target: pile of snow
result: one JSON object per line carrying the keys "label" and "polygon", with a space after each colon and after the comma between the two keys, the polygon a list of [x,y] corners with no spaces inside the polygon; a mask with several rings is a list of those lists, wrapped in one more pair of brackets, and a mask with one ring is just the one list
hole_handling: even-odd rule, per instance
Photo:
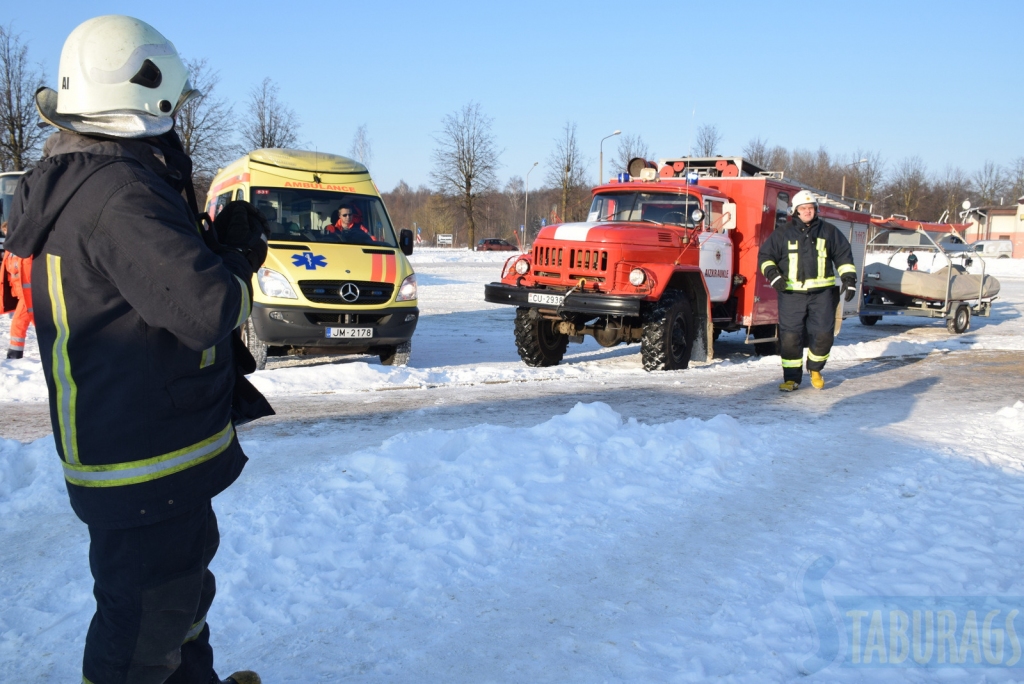
{"label": "pile of snow", "polygon": [[1024,401],[1018,401],[1011,407],[1005,407],[1000,409],[996,414],[1001,424],[1007,428],[1016,431],[1024,431]]}
{"label": "pile of snow", "polygon": [[[1024,500],[1024,480],[1000,467],[1021,461],[1019,454],[988,465],[976,459],[972,443],[958,443],[955,453],[920,437],[908,444],[901,424],[860,431],[838,418],[751,426],[727,416],[646,425],[599,404],[584,404],[533,427],[490,426],[399,434],[370,449],[348,450],[346,428],[325,421],[303,435],[277,436],[273,427],[248,431],[242,444],[252,459],[239,481],[215,501],[223,540],[214,565],[219,593],[209,619],[220,668],[252,667],[268,681],[706,681],[791,681],[798,678],[823,635],[807,613],[822,610],[802,584],[802,568],[826,555],[838,559],[822,584],[827,596],[1021,595],[1022,531],[1007,502]],[[0,592],[0,681],[71,681],[92,609],[85,530],[68,508],[51,439],[29,444],[0,442],[0,560],[5,570]],[[867,673],[856,667],[830,666],[826,681],[863,681]],[[872,668],[869,679],[895,681],[918,673]],[[900,422],[906,407],[895,402],[886,419]],[[993,436],[983,446],[1012,444]]]}

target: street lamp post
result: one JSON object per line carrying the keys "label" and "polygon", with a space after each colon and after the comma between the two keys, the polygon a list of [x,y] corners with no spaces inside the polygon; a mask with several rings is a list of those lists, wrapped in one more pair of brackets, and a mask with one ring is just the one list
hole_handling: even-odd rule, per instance
{"label": "street lamp post", "polygon": [[524,215],[524,219],[522,241],[522,245],[525,249],[525,227],[527,226],[528,218],[528,191],[529,187],[528,183],[530,174],[539,163],[540,162],[535,162],[527,173],[526,175],[525,188]]}
{"label": "street lamp post", "polygon": [[[842,168],[849,168],[868,161],[865,157],[855,162],[846,165]],[[845,197],[845,180],[846,176],[845,172],[842,178],[842,182],[841,197]]]}
{"label": "street lamp post", "polygon": [[602,138],[599,146],[600,150],[599,172],[598,185],[603,184],[603,141],[611,137],[618,136],[621,132],[621,130],[616,130],[611,134]]}

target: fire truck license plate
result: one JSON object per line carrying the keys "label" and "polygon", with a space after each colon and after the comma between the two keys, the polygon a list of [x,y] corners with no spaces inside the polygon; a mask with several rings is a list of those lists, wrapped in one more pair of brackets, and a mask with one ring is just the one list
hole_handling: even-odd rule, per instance
{"label": "fire truck license plate", "polygon": [[372,338],[372,328],[334,328],[328,327],[326,330],[326,338]]}
{"label": "fire truck license plate", "polygon": [[528,303],[540,304],[556,306],[562,305],[565,296],[557,295],[540,294],[534,293],[528,293]]}

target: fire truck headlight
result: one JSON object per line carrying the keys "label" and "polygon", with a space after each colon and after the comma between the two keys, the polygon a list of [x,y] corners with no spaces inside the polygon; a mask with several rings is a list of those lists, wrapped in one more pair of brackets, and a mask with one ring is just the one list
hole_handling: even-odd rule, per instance
{"label": "fire truck headlight", "polygon": [[647,280],[646,272],[641,268],[634,268],[629,275],[629,282],[634,286],[640,286]]}
{"label": "fire truck headlight", "polygon": [[515,264],[514,268],[517,274],[522,275],[526,275],[529,271],[530,267],[530,263],[525,259],[519,259]]}

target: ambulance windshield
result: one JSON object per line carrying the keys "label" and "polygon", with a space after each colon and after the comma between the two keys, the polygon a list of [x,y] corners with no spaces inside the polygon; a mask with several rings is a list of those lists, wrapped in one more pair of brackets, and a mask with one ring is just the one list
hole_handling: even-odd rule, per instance
{"label": "ambulance windshield", "polygon": [[702,208],[700,198],[686,194],[649,193],[633,192],[603,193],[595,196],[587,220],[593,222],[617,221],[648,222],[694,228],[700,221],[693,221],[693,210]]}
{"label": "ambulance windshield", "polygon": [[394,231],[380,199],[373,196],[318,190],[293,188],[252,188],[252,204],[266,217],[271,229],[270,240],[300,240],[306,242],[388,246],[398,247]]}

